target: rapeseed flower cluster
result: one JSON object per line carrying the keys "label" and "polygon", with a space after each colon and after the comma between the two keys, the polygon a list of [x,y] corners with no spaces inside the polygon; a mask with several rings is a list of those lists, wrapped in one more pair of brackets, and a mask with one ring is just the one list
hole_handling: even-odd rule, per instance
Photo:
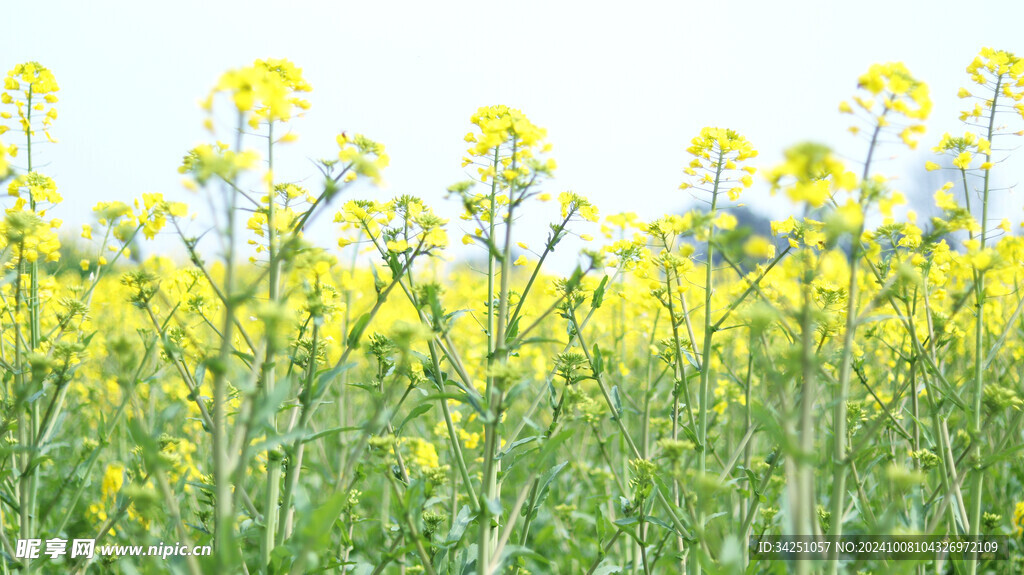
{"label": "rapeseed flower cluster", "polygon": [[[3,90],[0,94],[0,104],[15,106],[14,114],[8,111],[0,112],[0,119],[9,120],[17,117],[16,128],[29,140],[35,135],[35,130],[41,128],[48,141],[55,144],[56,140],[50,135],[50,130],[58,115],[55,105],[59,100],[56,93],[60,90],[52,71],[36,62],[29,62],[19,65],[8,71],[4,80]],[[8,131],[11,127],[0,122],[0,136]],[[17,154],[18,147],[13,145],[8,149],[12,156]]]}

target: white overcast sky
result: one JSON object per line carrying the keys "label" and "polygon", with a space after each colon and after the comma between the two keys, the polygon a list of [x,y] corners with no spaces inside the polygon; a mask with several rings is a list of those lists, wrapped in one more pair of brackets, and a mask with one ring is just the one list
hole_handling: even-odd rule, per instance
{"label": "white overcast sky", "polygon": [[[182,189],[176,168],[184,151],[207,138],[197,104],[224,70],[267,57],[289,58],[301,66],[313,87],[311,111],[294,125],[302,139],[283,151],[282,177],[316,182],[309,159],[336,153],[335,135],[341,130],[364,133],[386,144],[392,160],[385,190],[362,190],[360,196],[416,193],[450,217],[458,207],[444,199],[444,188],[467,177],[460,165],[470,115],[480,106],[501,103],[522,109],[537,124],[547,128],[559,169],[549,191],[572,189],[593,198],[603,214],[629,210],[648,218],[687,207],[691,199],[677,188],[689,139],[704,125],[731,127],[746,135],[761,152],[758,165],[771,167],[786,146],[804,140],[823,141],[858,159],[865,144],[845,132],[851,117],[838,114],[837,103],[855,93],[856,79],[874,62],[901,61],[930,86],[935,106],[919,151],[894,146],[884,150],[879,169],[901,177],[898,186],[909,192],[921,184],[922,165],[943,131],[959,131],[957,89],[968,82],[963,69],[983,45],[1024,53],[1024,2],[711,2],[563,2],[549,1],[384,2],[211,2],[51,2],[5,3],[0,66],[5,70],[22,61],[36,60],[53,70],[61,87],[60,115],[53,132],[61,143],[43,148],[41,158],[66,199],[58,214],[74,229],[91,218],[89,210],[99,199],[128,199],[154,190],[201,208],[203,203]],[[743,199],[773,217],[786,213],[787,201],[770,197],[762,182]],[[1001,184],[1015,184],[1024,170],[1007,170]],[[1005,216],[1020,221],[1020,201]],[[537,235],[543,227],[531,218],[530,224]]]}

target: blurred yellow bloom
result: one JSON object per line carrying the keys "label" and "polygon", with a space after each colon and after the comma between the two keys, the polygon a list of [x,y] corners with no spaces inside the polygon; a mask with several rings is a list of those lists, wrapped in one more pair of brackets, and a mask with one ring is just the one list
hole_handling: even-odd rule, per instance
{"label": "blurred yellow bloom", "polygon": [[964,151],[959,154],[953,161],[953,165],[961,169],[967,169],[969,166],[973,156],[968,152]]}
{"label": "blurred yellow bloom", "polygon": [[111,463],[107,465],[101,484],[101,490],[104,498],[109,499],[113,498],[121,489],[124,482],[125,468],[123,464],[119,463]]}
{"label": "blurred yellow bloom", "polygon": [[743,247],[745,254],[751,257],[765,259],[769,259],[774,257],[776,252],[775,245],[771,243],[768,239],[760,236],[753,236],[746,241]]}
{"label": "blurred yellow bloom", "polygon": [[935,205],[941,209],[946,210],[952,210],[959,207],[955,201],[952,194],[940,189],[934,193]]}

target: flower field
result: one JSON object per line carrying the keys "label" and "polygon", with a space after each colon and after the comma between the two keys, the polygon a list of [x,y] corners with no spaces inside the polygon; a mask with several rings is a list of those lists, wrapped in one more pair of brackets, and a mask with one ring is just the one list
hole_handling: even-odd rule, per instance
{"label": "flower field", "polygon": [[[1016,138],[1024,132],[1024,58],[986,47],[968,64],[961,91],[963,133],[924,136],[932,105],[928,87],[900,62],[871,65],[838,108],[863,146],[853,159],[812,141],[792,145],[777,165],[762,165],[742,126],[703,128],[680,153],[680,204],[690,195],[698,207],[645,222],[631,213],[605,214],[585,193],[559,188],[553,142],[521,110],[500,105],[467,110],[463,180],[443,189],[352,199],[356,187],[377,185],[393,169],[384,145],[360,134],[340,132],[334,149],[301,151],[290,123],[310,108],[303,71],[289,60],[263,60],[223,73],[203,102],[209,141],[166,161],[180,172],[191,202],[168,201],[159,192],[101,202],[80,231],[62,223],[61,188],[33,156],[59,136],[60,79],[38,62],[19,63],[6,74],[0,100],[0,178],[7,191],[0,231],[0,547],[3,573],[645,574],[662,573],[1018,573],[1024,571],[1024,290],[1024,249],[1019,214],[994,213],[999,169],[1021,161]],[[747,541],[767,535],[1004,535],[1006,558],[772,560],[754,555]],[[170,557],[24,555],[20,541],[56,539],[127,545],[212,545],[212,554]],[[935,152],[919,171],[942,174],[931,206],[910,205],[877,160],[920,146]],[[792,203],[794,215],[756,230],[738,218],[744,200],[759,189]],[[283,181],[274,171],[275,158],[307,154],[320,158],[302,182]],[[544,242],[528,246],[520,230],[526,212],[551,222]],[[433,211],[443,201],[460,206],[462,219],[450,222]],[[575,253],[576,269],[551,267],[554,251]],[[332,230],[335,241],[318,246],[312,226]],[[173,237],[181,249],[163,256],[153,245]]]}

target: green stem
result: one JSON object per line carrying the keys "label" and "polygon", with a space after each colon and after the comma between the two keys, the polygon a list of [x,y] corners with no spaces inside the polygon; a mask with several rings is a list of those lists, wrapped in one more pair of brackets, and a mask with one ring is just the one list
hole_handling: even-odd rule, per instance
{"label": "green stem", "polygon": [[[477,567],[479,575],[490,575],[493,527],[488,505],[490,501],[500,498],[498,491],[497,475],[500,464],[495,457],[500,442],[497,436],[501,413],[502,391],[495,388],[495,379],[492,374],[495,361],[504,364],[507,360],[506,336],[508,307],[508,288],[510,264],[512,215],[515,202],[514,187],[510,187],[508,209],[505,221],[505,237],[501,260],[500,279],[497,317],[494,317],[494,302],[495,256],[493,249],[489,250],[488,281],[488,373],[485,393],[489,418],[485,424],[484,481],[480,511],[480,535],[478,543],[478,560]],[[493,246],[496,221],[498,216],[497,203],[498,188],[497,175],[500,147],[495,147],[494,170],[490,200],[490,221],[488,243]],[[515,171],[516,142],[513,138],[511,155],[513,159],[512,171]]]}
{"label": "green stem", "polygon": [[[458,470],[469,493],[470,502],[478,511],[480,503],[468,472],[461,444],[458,438],[447,402],[446,397],[440,397],[440,402],[449,440],[454,452]],[[432,339],[428,344],[433,368],[440,392],[444,395],[443,380],[436,344]]]}
{"label": "green stem", "polygon": [[[277,535],[276,543],[281,544],[292,534],[294,511],[291,507],[292,500],[297,487],[303,459],[306,442],[297,439],[288,453],[288,467],[285,477],[285,488],[280,508],[280,516],[279,521],[280,531]],[[312,349],[303,386],[306,399],[300,399],[303,405],[298,428],[304,431],[308,426],[312,416],[311,404],[313,391],[312,387],[313,379],[316,369],[316,351],[319,341],[319,325],[314,321],[312,333]]]}
{"label": "green stem", "polygon": [[[271,554],[278,540],[278,510],[283,459],[278,454],[267,451],[267,487],[264,508],[265,531],[261,547],[261,567],[265,569],[269,566]],[[267,229],[269,277],[268,298],[271,305],[277,304],[279,300],[279,287],[280,261],[276,239],[274,183],[272,179],[268,183]],[[265,356],[262,377],[264,385],[264,397],[271,397],[276,386],[276,372],[275,359],[276,353],[275,334],[269,333],[265,337]],[[268,123],[268,170],[272,178],[273,171],[273,131],[274,125],[272,121]],[[271,419],[271,431],[278,434],[276,408]],[[285,514],[285,508],[281,507],[281,514]]]}
{"label": "green stem", "polygon": [[[789,490],[791,505],[793,533],[799,535],[814,535],[814,469],[809,460],[813,453],[815,435],[813,431],[814,413],[814,406],[816,395],[816,377],[814,343],[815,328],[811,310],[812,300],[810,283],[812,276],[809,269],[805,269],[801,279],[802,307],[800,314],[801,343],[800,347],[802,372],[802,387],[800,395],[799,434],[796,457],[790,455],[793,471],[792,477],[793,481]],[[808,573],[810,569],[807,561],[797,561],[797,573],[802,574]]]}
{"label": "green stem", "polygon": [[[837,538],[842,536],[845,507],[847,444],[847,401],[852,363],[853,348],[857,326],[857,303],[859,296],[858,267],[861,244],[860,237],[863,233],[864,225],[862,221],[852,239],[848,258],[849,276],[844,336],[842,346],[838,386],[834,399],[833,418],[833,485],[831,513],[831,535]],[[882,126],[880,121],[874,128],[861,179],[864,187],[869,176],[871,162]],[[830,553],[829,572],[834,575],[838,572],[839,561],[836,555]],[[862,206],[866,207],[865,203],[862,198]]]}
{"label": "green stem", "polygon": [[[725,162],[725,152],[719,149],[718,159],[709,213],[711,217],[706,247],[704,309],[704,329],[701,358],[700,381],[698,404],[698,427],[697,434],[699,443],[698,464],[698,472],[701,477],[707,473],[707,454],[710,448],[707,441],[709,388],[711,365],[711,356],[714,330],[711,309],[714,286],[713,282],[714,236],[715,225],[714,218],[716,211],[721,176]],[[706,501],[698,501],[698,523],[703,525],[705,520]],[[695,572],[699,575],[701,571],[701,564],[695,563]]]}
{"label": "green stem", "polygon": [[[235,226],[238,195],[233,186],[228,191],[226,234],[226,245],[224,287],[225,303],[220,350],[213,366],[213,438],[215,490],[215,562],[220,570],[229,570],[233,546],[233,501],[230,481],[231,473],[231,463],[228,452],[226,405],[228,401],[227,372],[233,349],[232,333],[238,300],[234,291],[235,261]],[[239,112],[235,150],[240,150],[244,123],[243,113]]]}
{"label": "green stem", "polygon": [[[975,324],[975,364],[973,388],[973,411],[971,421],[971,436],[974,447],[971,454],[971,463],[972,481],[970,491],[972,498],[970,512],[970,524],[975,534],[980,534],[983,502],[984,473],[981,465],[982,451],[982,414],[984,391],[984,329],[985,325],[984,306],[986,297],[985,290],[985,270],[977,270],[975,286],[976,305]],[[984,173],[980,243],[980,250],[986,249],[991,170],[985,169]],[[997,104],[1003,79],[1001,73],[997,78],[990,109],[987,138],[990,148],[994,132]],[[968,565],[968,575],[976,575],[978,564],[978,560],[969,560]],[[991,162],[991,152],[985,154],[986,162]]]}
{"label": "green stem", "polygon": [[[22,474],[19,479],[21,532],[22,538],[34,537],[35,527],[35,504],[38,485],[38,478],[33,461],[36,452],[27,448],[35,444],[39,420],[38,402],[31,403],[27,420],[23,412],[25,408],[19,409],[19,443],[25,450],[22,457]],[[38,262],[34,260],[29,263],[30,286],[27,304],[29,315],[29,339],[27,353],[33,353],[40,345],[38,276]],[[27,172],[32,173],[32,131],[31,126],[32,104],[32,85],[30,82],[26,94],[26,121],[25,130],[26,140]],[[23,392],[22,400],[35,392],[25,387],[34,383],[34,377],[24,378],[25,366],[22,362],[18,372],[22,374]],[[29,196],[30,210],[34,214],[37,208],[35,196],[30,192]],[[25,573],[32,573],[32,566],[29,559],[25,559]],[[23,266],[19,257],[19,267]],[[15,345],[20,345],[16,340]]]}

